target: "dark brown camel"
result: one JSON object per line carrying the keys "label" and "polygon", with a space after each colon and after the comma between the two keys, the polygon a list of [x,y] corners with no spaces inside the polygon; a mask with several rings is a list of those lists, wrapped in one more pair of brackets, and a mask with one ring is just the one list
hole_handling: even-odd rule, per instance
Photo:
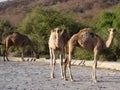
{"label": "dark brown camel", "polygon": [[3,58],[5,62],[6,60],[9,61],[8,56],[8,50],[11,46],[20,47],[22,48],[22,52],[21,57],[23,61],[25,61],[24,56],[24,51],[26,47],[26,46],[30,46],[30,47],[32,50],[34,54],[37,59],[39,58],[39,56],[36,52],[32,42],[31,41],[28,37],[17,32],[14,32],[14,33],[7,36],[4,41],[5,47],[4,45]]}

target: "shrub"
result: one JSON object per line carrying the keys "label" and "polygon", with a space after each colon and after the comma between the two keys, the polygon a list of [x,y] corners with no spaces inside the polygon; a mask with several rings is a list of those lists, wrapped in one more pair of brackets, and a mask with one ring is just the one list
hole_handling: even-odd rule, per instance
{"label": "shrub", "polygon": [[81,28],[85,26],[79,23],[75,22],[74,21],[70,16],[68,16],[63,14],[58,10],[51,9],[49,8],[45,8],[37,7],[35,8],[34,8],[32,12],[28,15],[26,17],[23,21],[21,25],[20,26],[17,31],[21,32],[21,33],[25,34],[30,37],[30,38],[34,43],[34,44],[39,52],[41,53],[39,54],[47,54],[49,53],[48,46],[48,37],[49,39],[50,30],[57,27],[62,27],[60,28],[66,29],[68,30],[71,36],[75,33],[79,31],[80,29]]}

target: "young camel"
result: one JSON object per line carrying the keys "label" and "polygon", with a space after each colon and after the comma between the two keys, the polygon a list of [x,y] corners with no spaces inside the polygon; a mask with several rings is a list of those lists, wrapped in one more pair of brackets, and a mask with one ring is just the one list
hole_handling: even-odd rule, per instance
{"label": "young camel", "polygon": [[65,52],[67,48],[66,45],[67,47],[67,42],[69,38],[69,36],[66,30],[62,30],[61,28],[56,28],[53,30],[51,30],[51,32],[48,43],[49,47],[50,56],[50,60],[51,74],[51,78],[54,78],[54,72],[56,61],[56,51],[59,51],[60,57],[60,62],[61,76],[63,79],[63,56],[64,50]]}
{"label": "young camel", "polygon": [[109,31],[110,33],[107,41],[105,41],[99,36],[90,30],[90,28],[86,28],[82,30],[81,30],[76,34],[73,35],[70,39],[68,43],[69,50],[69,54],[67,56],[65,60],[64,67],[64,80],[66,80],[66,68],[68,63],[68,69],[71,81],[73,81],[73,79],[71,71],[71,62],[72,56],[74,53],[76,45],[77,46],[81,48],[85,49],[89,51],[93,51],[94,53],[94,59],[93,70],[93,74],[92,78],[93,76],[93,81],[96,82],[97,82],[96,78],[97,80],[96,73],[97,63],[99,51],[105,48],[109,48],[111,45],[113,41],[115,32],[116,30],[114,28],[110,28]]}
{"label": "young camel", "polygon": [[37,59],[39,58],[39,56],[35,50],[33,44],[29,38],[28,37],[17,32],[14,32],[14,33],[7,36],[4,41],[5,47],[4,45],[3,58],[5,62],[6,60],[9,61],[8,56],[8,50],[11,46],[20,47],[22,48],[22,51],[21,58],[24,62],[25,61],[24,56],[24,51],[26,46],[30,46],[30,47],[32,50],[34,54]]}

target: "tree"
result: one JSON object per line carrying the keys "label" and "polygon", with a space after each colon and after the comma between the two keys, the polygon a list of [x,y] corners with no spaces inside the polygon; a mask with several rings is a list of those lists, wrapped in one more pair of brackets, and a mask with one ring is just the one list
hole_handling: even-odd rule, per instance
{"label": "tree", "polygon": [[36,9],[35,7],[29,15],[27,15],[27,16],[23,21],[21,25],[18,29],[18,31],[27,35],[30,37],[38,49],[38,51],[44,53],[48,53],[49,49],[48,51],[48,40],[50,32],[50,30],[57,27],[61,27],[61,28],[69,30],[70,33],[73,33],[75,30],[76,32],[82,27],[84,26],[75,22],[74,21],[72,18],[66,15],[64,15],[58,10],[51,9],[45,8],[36,7]]}
{"label": "tree", "polygon": [[11,22],[5,19],[2,20],[0,20],[0,32],[1,38],[0,36],[0,41],[2,41],[2,39],[12,32],[14,31],[14,26],[11,25],[13,24],[9,23]]}
{"label": "tree", "polygon": [[[11,21],[9,21],[5,19],[1,20],[0,21],[0,33],[1,37],[0,38],[0,43],[3,43],[5,37],[9,34],[14,31],[14,28],[10,22]],[[0,45],[0,54],[2,54],[3,45]]]}
{"label": "tree", "polygon": [[108,32],[107,29],[112,27],[116,28],[117,31],[116,36],[114,40],[114,44],[110,50],[104,51],[103,52],[106,56],[107,57],[114,56],[112,57],[120,58],[120,51],[119,53],[120,49],[120,42],[119,44],[120,40],[120,4],[117,5],[119,6],[116,6],[114,10],[110,12],[106,12],[106,11],[101,13],[97,22],[96,27],[98,30],[97,32],[102,36],[107,39],[107,37],[106,33]]}

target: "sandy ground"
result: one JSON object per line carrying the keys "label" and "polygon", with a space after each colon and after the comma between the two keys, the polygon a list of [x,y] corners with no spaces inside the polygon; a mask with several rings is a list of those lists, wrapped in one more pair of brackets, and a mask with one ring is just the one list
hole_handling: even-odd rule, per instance
{"label": "sandy ground", "polygon": [[[0,90],[120,90],[120,71],[115,71],[100,69],[97,70],[98,83],[97,84],[93,83],[91,76],[92,72],[92,68],[88,67],[74,66],[72,66],[72,71],[75,82],[72,82],[68,79],[68,81],[65,81],[61,79],[60,73],[60,69],[58,64],[56,65],[55,76],[57,76],[53,79],[50,78],[50,70],[49,63],[39,62],[26,62],[16,61],[4,62],[0,60]],[[67,73],[67,78],[68,78],[68,74]]]}

